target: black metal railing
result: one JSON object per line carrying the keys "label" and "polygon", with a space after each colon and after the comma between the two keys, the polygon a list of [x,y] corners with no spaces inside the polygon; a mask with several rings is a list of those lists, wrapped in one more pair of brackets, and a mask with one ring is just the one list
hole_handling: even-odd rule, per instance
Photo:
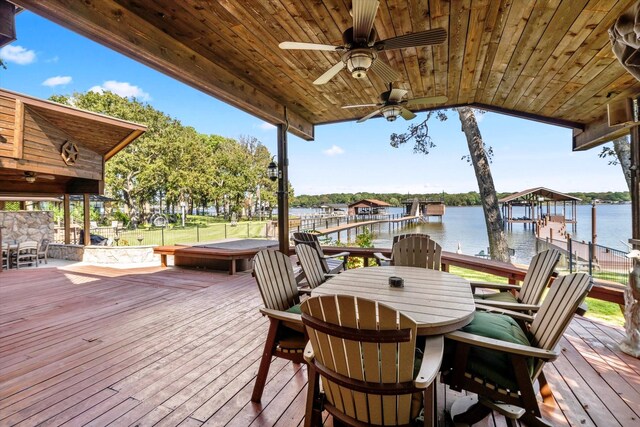
{"label": "black metal railing", "polygon": [[[113,227],[95,227],[91,229],[91,235],[104,237],[107,245],[120,246],[147,245],[161,245],[186,244],[213,241],[228,238],[258,238],[273,237],[273,228],[269,222],[240,222],[235,224],[227,223],[181,227],[157,227],[132,229]],[[82,244],[80,228],[71,227],[71,244]],[[55,243],[64,243],[64,230],[55,230]]]}
{"label": "black metal railing", "polygon": [[560,250],[564,255],[560,265],[565,267],[570,273],[579,271],[586,272],[593,276],[594,278],[628,285],[629,273],[633,267],[633,261],[625,256],[627,252],[612,248],[587,242],[576,241],[572,239],[551,241],[548,239],[537,239],[538,250],[542,250],[547,247],[553,247]]}

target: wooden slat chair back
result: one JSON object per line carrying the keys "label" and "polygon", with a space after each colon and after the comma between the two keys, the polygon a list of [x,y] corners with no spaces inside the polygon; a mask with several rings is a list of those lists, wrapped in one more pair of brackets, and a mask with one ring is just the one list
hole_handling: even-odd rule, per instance
{"label": "wooden slat chair back", "polygon": [[423,390],[416,388],[414,381],[414,361],[417,327],[415,321],[390,307],[367,299],[348,296],[331,296],[311,297],[301,304],[302,318],[310,341],[304,356],[309,366],[309,383],[305,426],[318,425],[321,409],[313,405],[319,401],[318,377],[322,382],[324,397],[323,408],[344,424],[361,426],[366,425],[409,426],[419,410],[419,402],[412,403],[412,394]]}
{"label": "wooden slat chair back", "polygon": [[[401,234],[393,236],[392,244],[392,248],[399,241],[405,238],[412,237],[423,237],[431,239],[429,235],[422,233],[404,233],[406,234]],[[378,265],[382,266],[393,265],[393,252],[390,257],[387,257],[381,253],[378,252],[373,254],[376,260]]]}
{"label": "wooden slat chair back", "polygon": [[3,244],[0,241],[0,244],[2,244],[1,251],[2,265],[0,268],[7,269],[9,268],[9,261],[10,245],[9,243]]}
{"label": "wooden slat chair back", "polygon": [[320,256],[316,249],[312,245],[300,244],[295,247],[295,251],[309,286],[312,289],[320,285],[326,281],[326,277],[323,268]]}
{"label": "wooden slat chair back", "polygon": [[16,268],[20,268],[20,266],[34,264],[37,268],[37,256],[38,242],[34,241],[26,241],[18,244],[17,248],[14,254],[15,258],[14,263],[15,261]]}
{"label": "wooden slat chair back", "polygon": [[[464,411],[457,411],[455,402],[452,411],[455,423],[475,424],[494,410],[515,419],[521,417],[526,425],[535,426],[551,426],[541,415],[534,387],[535,380],[539,381],[539,390],[545,402],[552,403],[552,394],[542,370],[546,362],[554,360],[559,356],[555,348],[572,319],[577,309],[588,293],[592,285],[591,277],[584,273],[575,273],[557,278],[552,284],[549,292],[542,305],[534,317],[529,316],[530,322],[525,325],[529,346],[481,336],[466,332],[458,331],[446,335],[448,343],[455,345],[448,359],[452,361],[442,372],[442,381],[456,391],[465,390],[478,394],[478,400],[468,399],[469,404],[474,403]],[[495,356],[490,357],[498,363],[499,357],[507,356],[508,366],[500,369],[509,369],[516,383],[508,388],[471,372],[469,365],[473,349],[495,352]],[[490,314],[494,316],[506,316],[498,314]]]}
{"label": "wooden slat chair back", "polygon": [[253,273],[259,288],[265,307],[274,310],[284,311],[299,303],[299,296],[292,265],[290,258],[284,254],[278,251],[268,250],[264,250],[257,253],[253,262]]}
{"label": "wooden slat chair back", "polygon": [[537,254],[533,257],[521,286],[510,284],[505,284],[485,282],[471,282],[471,285],[474,290],[478,288],[498,290],[499,292],[477,294],[473,296],[477,301],[482,303],[477,307],[484,310],[487,307],[497,307],[505,309],[528,312],[532,312],[538,309],[545,290],[551,279],[555,268],[560,258],[560,251],[556,249],[548,249]]}
{"label": "wooden slat chair back", "polygon": [[38,263],[40,263],[42,258],[44,260],[45,264],[48,264],[48,249],[50,244],[50,240],[45,238],[44,238],[40,241],[37,253],[38,257]]}
{"label": "wooden slat chair back", "polygon": [[440,245],[428,237],[420,236],[412,236],[400,240],[392,247],[392,264],[398,266],[404,266],[421,267],[436,270],[441,270],[441,254],[442,250]]}
{"label": "wooden slat chair back", "polygon": [[526,274],[521,288],[516,295],[517,300],[524,304],[539,304],[545,289],[549,283],[555,268],[560,260],[560,252],[556,249],[548,249],[537,254],[533,257]]}
{"label": "wooden slat chair back", "polygon": [[[346,263],[349,252],[342,252],[338,254],[327,256],[324,253],[316,234],[304,232],[295,232],[291,235],[296,246],[303,244],[312,245],[319,253],[324,273],[327,274],[335,274],[345,269],[346,269]],[[344,260],[334,259],[337,257],[344,257]]]}
{"label": "wooden slat chair back", "polygon": [[[587,273],[574,273],[556,279],[550,289],[541,307],[530,326],[529,331],[534,345],[542,349],[549,350],[554,349],[564,333],[577,309],[587,295],[592,285],[592,278]],[[540,373],[541,365],[534,373],[534,378]]]}
{"label": "wooden slat chair back", "polygon": [[299,294],[293,272],[292,262],[288,256],[280,252],[272,250],[264,250],[257,253],[253,260],[253,273],[260,291],[265,307],[260,312],[269,318],[269,328],[251,400],[258,403],[261,399],[273,355],[298,363],[304,363],[304,348],[307,341],[299,312]]}

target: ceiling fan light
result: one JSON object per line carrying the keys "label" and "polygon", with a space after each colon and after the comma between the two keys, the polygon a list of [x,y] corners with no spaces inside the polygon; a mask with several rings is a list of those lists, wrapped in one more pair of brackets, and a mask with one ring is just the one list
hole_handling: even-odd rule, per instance
{"label": "ceiling fan light", "polygon": [[27,175],[26,177],[25,175],[25,180],[29,183],[34,183],[36,181],[36,177],[32,175]]}
{"label": "ceiling fan light", "polygon": [[387,106],[389,107],[385,107],[382,111],[383,116],[387,119],[386,120],[391,122],[396,120],[397,116],[401,114],[401,108],[398,106]]}
{"label": "ceiling fan light", "polygon": [[350,53],[346,60],[346,64],[347,68],[354,78],[360,79],[365,78],[368,70],[371,66],[375,58],[372,52],[366,49],[364,50],[355,50]]}

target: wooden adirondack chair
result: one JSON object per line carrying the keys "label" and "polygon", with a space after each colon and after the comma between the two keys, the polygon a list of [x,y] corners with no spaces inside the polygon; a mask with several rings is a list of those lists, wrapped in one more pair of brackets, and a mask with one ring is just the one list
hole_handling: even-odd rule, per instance
{"label": "wooden adirondack chair", "polygon": [[[553,402],[551,391],[542,372],[545,363],[556,359],[560,353],[554,350],[577,309],[591,288],[591,277],[584,273],[575,273],[555,279],[547,296],[535,316],[505,310],[503,314],[477,312],[473,321],[462,329],[445,336],[445,355],[441,380],[455,390],[465,390],[478,394],[477,398],[461,398],[452,405],[451,413],[454,421],[473,425],[495,410],[505,415],[510,425],[515,426],[515,419],[521,418],[529,426],[551,426],[542,418],[534,388],[535,380],[539,381],[541,394],[546,404]],[[523,331],[510,316],[525,321],[527,330]]]}
{"label": "wooden adirondack chair", "polygon": [[[418,414],[423,400],[425,411],[425,425],[431,424],[435,415],[435,388],[433,382],[437,375],[443,354],[443,336],[429,337],[426,341],[421,362],[415,357],[417,325],[412,319],[386,305],[371,300],[347,296],[330,296],[311,297],[301,304],[302,318],[310,340],[305,351],[305,358],[308,364],[309,380],[305,418],[305,426],[321,426],[321,413],[324,408],[340,423],[354,426],[375,425],[396,426],[403,425],[408,426]],[[319,384],[322,380],[322,394]]]}
{"label": "wooden adirondack chair", "polygon": [[305,276],[310,289],[312,289],[320,285],[333,275],[324,272],[322,262],[320,255],[312,245],[300,244],[295,247],[295,251]]}
{"label": "wooden adirondack chair", "polygon": [[[420,233],[405,233],[407,234],[394,235],[392,243],[392,247],[399,241],[405,238],[414,236],[430,238],[430,236],[426,234]],[[373,254],[379,266],[388,265],[392,265],[392,259],[393,253],[391,257],[387,257],[379,252]]]}
{"label": "wooden adirondack chair", "polygon": [[[316,234],[304,232],[294,232],[292,235],[295,245],[304,244],[310,245],[316,249],[320,255],[324,272],[327,274],[335,274],[347,268],[348,257],[350,253],[345,251],[332,255],[325,255]],[[336,259],[342,257],[342,260]]]}
{"label": "wooden adirondack chair", "polygon": [[270,324],[251,400],[256,403],[260,401],[267,378],[272,356],[281,357],[299,364],[304,362],[303,354],[305,345],[307,341],[300,316],[298,288],[293,273],[293,268],[290,258],[281,252],[270,250],[263,250],[254,257],[253,275],[258,285],[265,307],[260,309],[261,313],[269,318]]}
{"label": "wooden adirondack chair", "polygon": [[427,237],[421,236],[411,236],[400,240],[392,247],[392,265],[401,266],[422,267],[437,270],[441,270],[441,254],[442,250],[439,244]]}
{"label": "wooden adirondack chair", "polygon": [[[499,307],[511,310],[534,311],[538,309],[545,289],[549,283],[555,268],[560,258],[560,252],[556,249],[548,249],[537,254],[533,257],[528,270],[523,281],[522,286],[506,284],[499,284],[487,282],[470,282],[474,293],[477,288],[498,290],[501,292],[474,295],[478,303],[486,306],[495,307]],[[515,291],[515,295],[511,293]]]}

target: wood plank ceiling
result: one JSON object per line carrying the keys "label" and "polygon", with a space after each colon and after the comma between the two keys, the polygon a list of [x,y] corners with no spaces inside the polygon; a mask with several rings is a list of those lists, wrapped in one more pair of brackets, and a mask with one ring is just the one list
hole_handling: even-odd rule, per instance
{"label": "wood plank ceiling", "polygon": [[[345,69],[326,85],[316,86],[311,82],[340,60],[340,53],[320,51],[284,51],[277,46],[282,41],[294,41],[341,45],[343,31],[352,26],[349,0],[302,1],[286,0],[251,1],[96,0],[81,2],[70,0],[14,0],[15,3],[83,34],[272,123],[283,123],[286,105],[293,132],[308,139],[313,139],[313,125],[358,119],[371,111],[365,108],[341,109],[342,105],[374,103],[386,88],[386,83],[372,73],[364,80],[352,79]],[[564,124],[590,138],[576,145],[587,146],[603,136],[612,136],[610,130],[604,128],[606,103],[640,95],[640,82],[624,70],[611,51],[607,30],[635,0],[415,0],[382,0],[374,24],[380,40],[432,28],[444,28],[448,33],[447,41],[441,45],[380,52],[381,58],[402,75],[396,86],[408,90],[408,98],[443,95],[448,97],[447,107],[470,104],[521,116]],[[426,110],[435,106],[422,104],[413,110]]]}

